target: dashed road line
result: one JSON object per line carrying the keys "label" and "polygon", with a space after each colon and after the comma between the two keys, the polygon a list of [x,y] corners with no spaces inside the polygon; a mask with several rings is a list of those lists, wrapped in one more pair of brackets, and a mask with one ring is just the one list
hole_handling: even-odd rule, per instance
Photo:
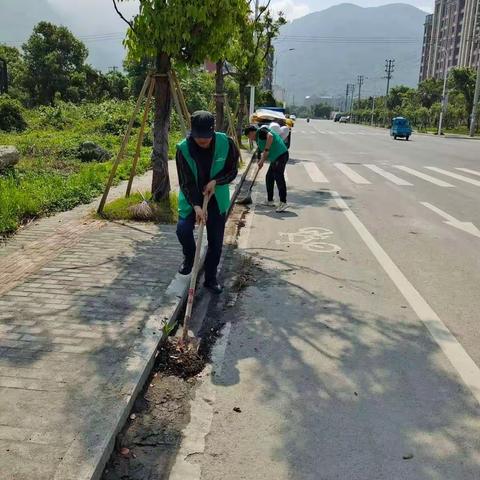
{"label": "dashed road line", "polygon": [[430,170],[450,177],[459,180],[476,186],[480,186],[480,181],[478,180],[472,179],[463,175],[458,174],[440,168],[427,166],[429,167],[424,167]]}
{"label": "dashed road line", "polygon": [[348,166],[346,164],[340,163],[334,163],[334,166],[338,169],[353,182],[357,184],[370,184],[372,183],[360,175]]}
{"label": "dashed road line", "polygon": [[448,187],[452,188],[455,186],[444,181],[431,176],[408,167],[400,165],[395,165],[395,169],[396,168],[417,177],[434,184],[438,186],[448,188]]}
{"label": "dashed road line", "polygon": [[305,169],[311,180],[316,183],[329,183],[329,181],[325,176],[314,163],[310,162],[306,162],[305,161],[301,162],[302,165]]}
{"label": "dashed road line", "polygon": [[386,171],[383,169],[373,164],[364,164],[364,166],[368,168],[374,172],[382,176],[393,183],[400,186],[413,186],[413,184],[407,181],[402,179],[391,173]]}
{"label": "dashed road line", "polygon": [[466,168],[456,168],[456,170],[463,171],[463,172],[475,175],[480,176],[480,171],[478,171]]}

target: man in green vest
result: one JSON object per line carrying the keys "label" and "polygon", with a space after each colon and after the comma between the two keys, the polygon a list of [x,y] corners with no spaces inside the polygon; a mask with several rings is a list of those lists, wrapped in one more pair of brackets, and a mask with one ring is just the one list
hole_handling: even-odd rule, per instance
{"label": "man in green vest", "polygon": [[[177,226],[177,236],[183,248],[184,260],[178,272],[186,276],[191,273],[195,254],[196,246],[193,234],[195,223],[205,222],[207,230],[208,246],[205,262],[205,287],[216,294],[222,293],[222,287],[217,280],[217,269],[221,257],[226,217],[230,204],[230,196],[229,185],[237,176],[239,153],[234,141],[226,135],[215,131],[215,118],[210,112],[198,111],[192,114],[191,121],[192,128],[189,135],[177,145],[176,162],[180,186],[179,201],[179,220]],[[207,211],[202,209],[204,195],[211,197],[209,201]]]}
{"label": "man in green vest", "polygon": [[251,125],[245,128],[244,133],[250,140],[256,142],[261,157],[258,163],[258,167],[262,168],[265,162],[269,162],[270,165],[266,175],[267,201],[267,206],[275,206],[274,199],[274,185],[276,182],[279,193],[280,202],[276,210],[278,212],[284,212],[287,208],[287,188],[285,178],[285,171],[286,165],[289,159],[289,154],[287,146],[279,134],[265,126],[259,128],[255,125]]}

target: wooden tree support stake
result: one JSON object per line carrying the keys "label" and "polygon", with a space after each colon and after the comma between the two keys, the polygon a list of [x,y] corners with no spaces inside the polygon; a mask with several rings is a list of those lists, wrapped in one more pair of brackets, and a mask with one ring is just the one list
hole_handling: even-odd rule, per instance
{"label": "wooden tree support stake", "polygon": [[151,75],[148,75],[146,78],[139,96],[133,113],[130,120],[117,157],[113,165],[101,200],[97,211],[100,216],[103,212],[108,195],[114,180],[117,169],[125,153],[136,116],[137,116],[147,88],[151,81]]}
{"label": "wooden tree support stake", "polygon": [[141,148],[143,144],[145,130],[145,126],[148,119],[149,112],[150,110],[152,97],[155,85],[155,81],[152,76],[150,83],[146,102],[143,116],[140,131],[138,136],[136,149],[135,156],[133,161],[129,179],[126,192],[126,199],[130,196],[133,180],[136,174],[137,166],[141,151]]}
{"label": "wooden tree support stake", "polygon": [[171,71],[168,72],[168,77],[170,85],[171,92],[173,97],[177,113],[179,117],[182,133],[186,138],[187,134],[187,130],[186,123],[180,102]]}
{"label": "wooden tree support stake", "polygon": [[182,89],[175,71],[173,70],[172,69],[171,74],[175,85],[177,90],[186,123],[189,130],[191,129],[191,124],[190,115]]}

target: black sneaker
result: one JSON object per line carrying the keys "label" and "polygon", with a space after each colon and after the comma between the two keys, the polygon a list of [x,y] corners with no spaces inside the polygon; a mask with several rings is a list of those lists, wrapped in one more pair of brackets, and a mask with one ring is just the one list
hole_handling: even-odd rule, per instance
{"label": "black sneaker", "polygon": [[204,287],[212,293],[218,295],[222,293],[223,291],[223,287],[216,281],[212,282],[206,282],[204,283]]}
{"label": "black sneaker", "polygon": [[188,275],[191,273],[193,265],[193,262],[192,262],[185,260],[184,261],[178,271],[181,275]]}

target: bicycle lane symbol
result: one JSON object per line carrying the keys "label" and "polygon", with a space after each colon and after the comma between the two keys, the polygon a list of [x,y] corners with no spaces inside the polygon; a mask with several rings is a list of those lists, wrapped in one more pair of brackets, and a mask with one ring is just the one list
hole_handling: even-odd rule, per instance
{"label": "bicycle lane symbol", "polygon": [[334,235],[332,231],[323,227],[307,227],[299,229],[296,233],[289,233],[279,232],[281,239],[275,241],[279,245],[299,245],[305,250],[317,253],[331,253],[340,251],[341,247],[335,244],[322,241]]}

